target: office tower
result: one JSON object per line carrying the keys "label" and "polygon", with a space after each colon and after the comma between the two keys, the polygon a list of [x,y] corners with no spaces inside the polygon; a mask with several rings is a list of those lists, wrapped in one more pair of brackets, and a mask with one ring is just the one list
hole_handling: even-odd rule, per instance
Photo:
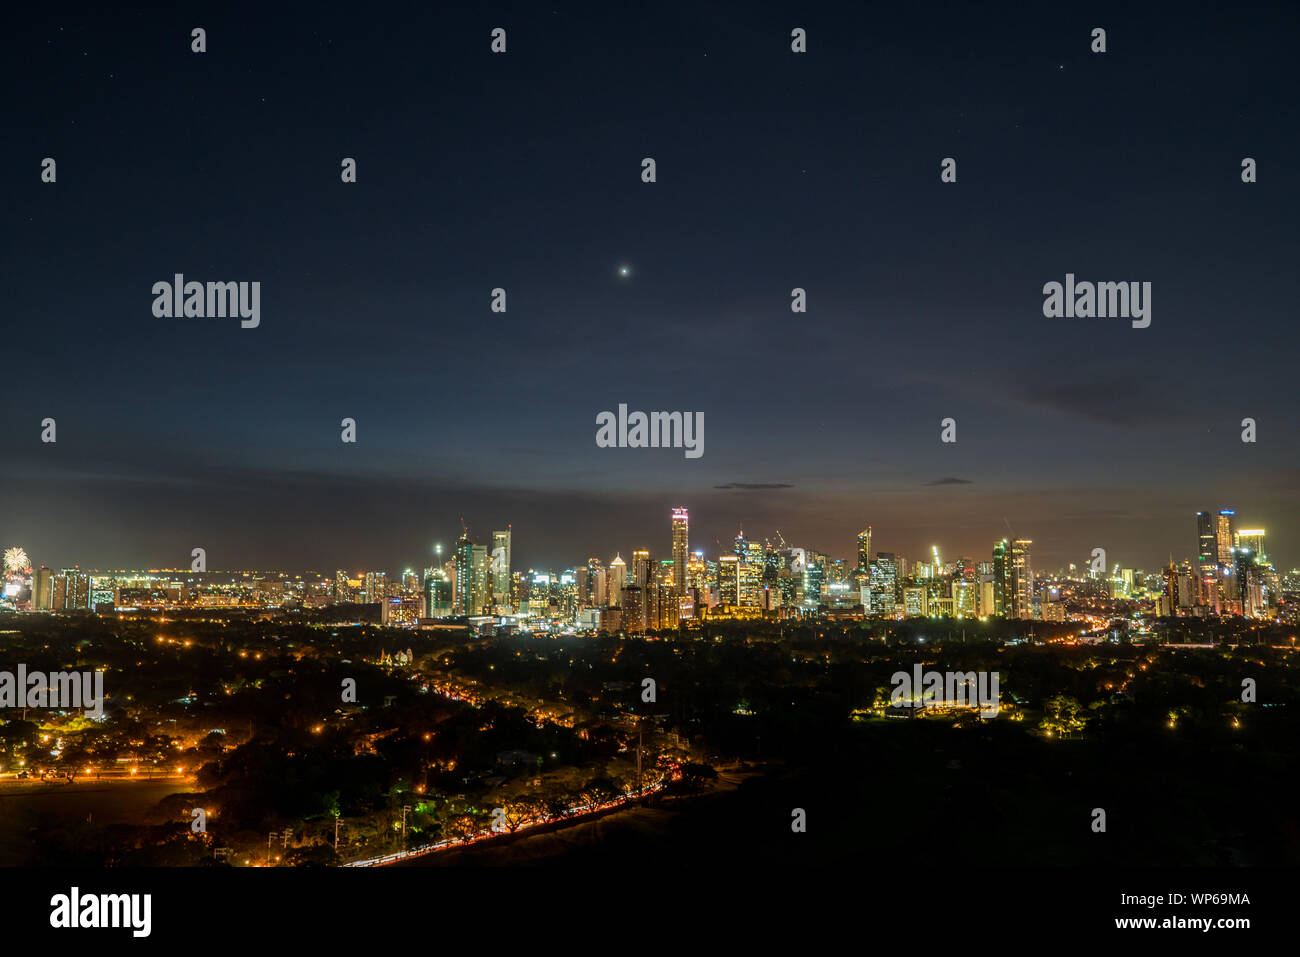
{"label": "office tower", "polygon": [[632,577],[632,583],[643,588],[652,581],[651,558],[649,550],[645,549],[638,549],[633,551],[633,561],[631,569]]}
{"label": "office tower", "polygon": [[978,582],[959,578],[952,582],[952,592],[953,614],[957,617],[969,618],[977,616]]}
{"label": "office tower", "polygon": [[703,552],[697,551],[690,559],[687,566],[687,587],[702,594],[708,591],[709,576],[708,571],[708,565],[704,559]]}
{"label": "office tower", "polygon": [[738,605],[750,607],[759,607],[762,602],[762,580],[763,566],[760,562],[750,561],[746,562],[742,561],[738,565],[739,582]]}
{"label": "office tower", "polygon": [[609,598],[611,606],[619,608],[622,598],[622,592],[626,585],[627,573],[626,564],[617,553],[616,558],[610,563],[608,579]]}
{"label": "office tower", "polygon": [[604,605],[603,593],[605,582],[604,569],[599,559],[595,557],[590,557],[584,566],[577,569],[578,593],[580,608],[599,607]]}
{"label": "office tower", "polygon": [[492,587],[491,563],[486,545],[472,544],[470,551],[471,572],[469,609],[466,614],[475,615],[483,615],[491,612],[489,598]]}
{"label": "office tower", "polygon": [[425,616],[432,618],[442,618],[451,617],[454,613],[453,585],[441,568],[429,567],[425,572],[424,584]]}
{"label": "office tower", "polygon": [[870,564],[872,529],[870,525],[867,528],[859,533],[857,537],[857,568],[861,570],[865,570],[869,568]]}
{"label": "office tower", "polygon": [[1264,549],[1265,529],[1260,528],[1256,529],[1238,529],[1235,534],[1235,543],[1238,548],[1248,548],[1252,553],[1256,563],[1266,562],[1267,558]]}
{"label": "office tower", "polygon": [[454,552],[455,571],[454,582],[455,607],[458,614],[464,615],[471,614],[470,608],[472,600],[471,595],[473,588],[472,569],[474,544],[465,528],[462,535],[456,542]]}
{"label": "office tower", "polygon": [[369,603],[383,602],[388,596],[389,586],[387,572],[366,572],[364,578],[364,602]]}
{"label": "office tower", "polygon": [[1013,612],[1010,616],[1022,619],[1033,618],[1034,583],[1030,551],[1032,540],[1018,539],[1012,542],[1010,568],[1011,572]]}
{"label": "office tower", "polygon": [[826,556],[808,548],[805,553],[803,592],[803,604],[805,608],[816,609],[822,604],[822,589],[826,576]]}
{"label": "office tower", "polygon": [[53,571],[43,564],[33,575],[33,599],[32,606],[34,610],[50,610],[53,605]]}
{"label": "office tower", "polygon": [[688,512],[686,508],[673,508],[671,521],[672,535],[672,555],[675,591],[678,596],[685,594],[687,587],[687,579],[689,548],[689,529]]}
{"label": "office tower", "polygon": [[1218,514],[1216,525],[1216,538],[1217,560],[1220,565],[1231,565],[1233,561],[1233,527],[1235,520],[1235,509],[1221,509]]}
{"label": "office tower", "polygon": [[1010,607],[1011,595],[1012,591],[1010,565],[1008,558],[1008,541],[1004,539],[994,545],[993,552],[993,615],[1005,617],[1014,617]]}
{"label": "office tower", "polygon": [[880,552],[871,566],[871,609],[874,614],[890,617],[896,613],[898,578],[897,560],[894,553]]}
{"label": "office tower", "polygon": [[1197,543],[1198,565],[1202,566],[1218,564],[1218,553],[1216,523],[1215,515],[1208,511],[1197,511]]}
{"label": "office tower", "polygon": [[52,608],[56,611],[65,610],[90,609],[90,577],[88,573],[82,573],[78,566],[71,569],[64,569],[52,576]]}
{"label": "office tower", "polygon": [[643,589],[634,584],[622,588],[620,604],[622,627],[625,632],[641,632],[645,630],[645,622],[643,598]]}
{"label": "office tower", "polygon": [[743,531],[743,526],[735,538],[733,544],[733,552],[739,559],[743,561],[747,553],[748,544]]}
{"label": "office tower", "polygon": [[736,605],[740,604],[741,584],[740,572],[741,564],[739,556],[733,554],[720,556],[718,564],[718,580],[719,602],[724,605]]}
{"label": "office tower", "polygon": [[491,568],[493,599],[496,604],[507,606],[510,602],[511,555],[511,544],[512,526],[508,526],[506,530],[498,530],[492,532]]}
{"label": "office tower", "polygon": [[557,607],[560,617],[568,622],[577,619],[578,609],[578,591],[576,574],[574,569],[565,569],[553,584],[553,602]]}
{"label": "office tower", "polygon": [[530,617],[546,617],[549,613],[552,597],[551,577],[549,573],[530,571],[531,575],[528,588],[528,612]]}

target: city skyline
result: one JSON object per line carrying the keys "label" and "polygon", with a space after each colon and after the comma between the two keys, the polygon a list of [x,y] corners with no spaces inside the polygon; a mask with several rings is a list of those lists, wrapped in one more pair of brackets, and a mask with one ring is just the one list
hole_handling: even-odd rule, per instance
{"label": "city skyline", "polygon": [[[1124,558],[1126,551],[1099,540],[1070,553],[1041,536],[1034,552],[1041,558],[1040,566],[1064,570],[1070,565],[1087,565],[1094,548],[1104,548],[1126,567],[1142,570],[1167,567],[1171,559],[1176,563],[1203,560],[1205,547],[1200,515],[1216,514],[1220,523],[1228,513],[1233,516],[1232,532],[1242,529],[1266,531],[1274,526],[1271,521],[1262,523],[1247,514],[1239,521],[1236,509],[1214,509],[1193,514],[1197,524],[1184,536],[1191,544],[1168,548],[1163,558],[1149,563]],[[684,523],[690,508],[671,506],[671,524],[666,536],[645,535],[631,536],[622,544],[607,548],[578,550],[564,559],[528,558],[516,563],[511,556],[519,553],[513,544],[514,523],[505,523],[506,529],[475,533],[461,517],[462,534],[475,544],[486,547],[490,542],[493,554],[504,546],[504,561],[507,568],[563,569],[576,567],[585,560],[579,555],[598,556],[607,561],[629,549],[650,546],[650,552],[671,557],[677,553],[676,532],[679,511]],[[900,548],[878,530],[884,526],[868,525],[865,531],[850,533],[847,525],[837,537],[842,540],[852,538],[853,547],[828,548],[818,541],[809,541],[776,528],[753,537],[760,541],[784,540],[789,544],[812,548],[834,559],[851,559],[862,554],[864,535],[868,554],[875,554],[871,549],[872,542],[890,544],[889,552],[905,556],[927,555],[938,545],[951,557],[970,557],[984,555],[999,541],[1022,537],[1007,524],[1003,535],[991,539],[983,547],[951,548],[943,531],[927,544]],[[322,573],[336,569],[425,569],[451,556],[457,539],[448,535],[429,544],[425,556],[400,560],[285,563],[251,562],[212,565],[212,570],[269,570]],[[92,563],[82,558],[70,561],[52,561],[38,557],[36,564],[51,568],[80,567],[90,571],[161,570],[185,570],[186,565],[154,562],[111,564]],[[728,553],[733,534],[706,535],[690,538],[689,554],[719,555]],[[523,555],[531,556],[553,554],[557,549],[525,540]],[[1220,531],[1215,549],[1222,562],[1227,540]],[[1286,571],[1296,564],[1293,558],[1273,561],[1274,566]],[[1277,552],[1275,535],[1269,530],[1270,558]],[[734,529],[743,533],[744,523],[738,521]],[[656,543],[658,537],[666,537],[669,544]],[[27,549],[38,555],[40,550]]]}
{"label": "city skyline", "polygon": [[[1265,517],[1278,543],[1300,537],[1300,471],[1292,433],[1300,408],[1286,361],[1294,335],[1297,185],[1283,165],[1297,145],[1287,95],[1294,11],[1107,12],[1110,51],[1092,53],[1087,25],[1065,9],[1001,18],[977,9],[799,12],[759,5],[742,16],[706,5],[684,16],[550,8],[502,14],[510,52],[489,52],[490,19],[471,10],[412,10],[398,23],[358,34],[350,12],[318,9],[308,23],[270,11],[252,25],[233,11],[210,11],[206,53],[191,53],[189,20],[135,11],[75,18],[37,9],[13,58],[13,147],[0,161],[13,192],[10,304],[15,329],[58,323],[54,352],[42,336],[10,337],[0,532],[62,563],[91,553],[101,565],[152,564],[201,544],[223,564],[322,565],[423,555],[430,530],[515,522],[522,561],[617,548],[678,499],[694,503],[701,537],[722,537],[741,522],[847,553],[854,517],[868,515],[898,550],[983,548],[990,533],[1033,533],[1054,564],[1102,543],[1148,567],[1185,548],[1184,517],[1220,500]],[[1152,324],[1045,317],[1042,287],[1067,275],[1151,282]],[[597,446],[597,415],[618,407],[697,410],[708,423],[705,452]],[[260,282],[260,323],[154,315],[153,284],[174,277]],[[1215,37],[1218,69],[1189,68],[1206,35]],[[808,30],[808,54],[790,52],[794,25]],[[58,160],[58,182],[41,182],[41,158]],[[357,182],[340,182],[341,158],[356,158]],[[1258,161],[1258,181],[1241,182],[1242,157]],[[956,183],[939,179],[945,156],[960,164]],[[641,181],[642,158],[658,160],[657,182]],[[57,444],[40,441],[45,418],[58,421]],[[807,313],[791,313],[793,288],[806,290]],[[1240,441],[1245,417],[1259,423],[1256,443]],[[508,312],[492,312],[495,288],[509,292]],[[339,442],[343,419],[356,422],[356,443]],[[939,440],[946,418],[956,420],[956,442]],[[1132,155],[1132,143],[1160,143],[1159,153]]]}

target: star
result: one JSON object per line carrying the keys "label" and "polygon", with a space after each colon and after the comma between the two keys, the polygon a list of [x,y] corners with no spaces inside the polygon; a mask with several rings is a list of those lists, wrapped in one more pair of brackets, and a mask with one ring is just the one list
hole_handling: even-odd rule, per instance
{"label": "star", "polygon": [[618,275],[623,278],[626,278],[630,276],[631,270],[628,265],[620,265],[618,268]]}

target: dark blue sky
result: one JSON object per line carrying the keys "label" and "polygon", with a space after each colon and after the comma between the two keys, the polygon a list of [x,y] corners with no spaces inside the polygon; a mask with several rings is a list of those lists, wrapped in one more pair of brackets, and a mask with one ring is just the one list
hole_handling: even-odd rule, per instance
{"label": "dark blue sky", "polygon": [[[1035,540],[1036,565],[1081,561],[1099,544],[1121,564],[1142,566],[1193,554],[1196,509],[1234,505],[1243,524],[1265,526],[1279,564],[1300,563],[1294,321],[1297,286],[1296,8],[1064,4],[1029,12],[926,3],[888,12],[853,4],[527,5],[305,8],[17,15],[6,48],[4,289],[8,322],[0,538],[52,566],[180,565],[201,544],[212,566],[348,567],[420,565],[431,543],[514,523],[516,563],[559,566],[640,546],[667,552],[669,506],[689,505],[697,545],[745,530],[850,556],[856,530],[873,524],[878,549],[984,556],[1007,529]],[[261,327],[243,331],[236,320],[154,318],[150,287],[179,271],[189,279],[261,281]],[[618,406],[704,412],[705,454],[595,447],[595,415]],[[1153,322],[1043,318],[1041,286],[1070,271],[1081,279],[1151,281]],[[342,157],[358,159],[358,184],[338,182]],[[806,316],[788,309],[793,286],[809,290]],[[1259,183],[1240,183],[1243,156],[1259,161]],[[339,442],[342,417],[358,420],[358,444]],[[938,182],[944,156],[958,159],[958,183]],[[794,26],[808,29],[808,54],[789,52]],[[940,444],[939,421],[957,419],[958,443]],[[494,26],[508,30],[508,53],[488,52]],[[58,160],[57,184],[39,182],[42,157]],[[58,443],[40,443],[40,420],[57,418]],[[208,53],[190,53],[192,27],[207,29]],[[495,286],[508,289],[508,313],[488,311]],[[1259,442],[1239,441],[1244,416],[1258,419]],[[1088,51],[1094,26],[1107,29],[1108,53]],[[639,181],[643,156],[657,159],[658,183]]]}

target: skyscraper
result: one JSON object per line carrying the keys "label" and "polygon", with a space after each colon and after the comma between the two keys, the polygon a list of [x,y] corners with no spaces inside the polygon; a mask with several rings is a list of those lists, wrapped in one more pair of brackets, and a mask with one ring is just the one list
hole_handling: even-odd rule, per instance
{"label": "skyscraper", "polygon": [[446,577],[442,569],[438,567],[426,568],[424,579],[425,616],[432,618],[444,618],[453,616],[453,590],[452,583]]}
{"label": "skyscraper", "polygon": [[510,601],[511,555],[511,525],[505,531],[497,530],[492,533],[491,566],[493,600],[496,605],[508,605]]}
{"label": "skyscraper", "polygon": [[684,595],[687,587],[687,570],[689,550],[688,545],[689,530],[688,513],[685,507],[672,509],[672,555],[674,588],[677,596]]}
{"label": "skyscraper", "polygon": [[1198,565],[1204,566],[1217,564],[1218,560],[1217,534],[1215,517],[1208,511],[1197,511]]}
{"label": "skyscraper", "polygon": [[651,566],[651,557],[648,549],[636,549],[633,553],[633,561],[631,569],[633,584],[643,588],[653,581]]}
{"label": "skyscraper", "polygon": [[869,569],[871,558],[871,546],[872,530],[871,526],[866,526],[868,527],[857,535],[857,569],[861,570],[865,570]]}
{"label": "skyscraper", "polygon": [[1032,540],[1016,539],[1011,546],[1010,561],[1012,610],[1008,616],[1023,619],[1030,619],[1033,615],[1034,582],[1030,552]]}
{"label": "skyscraper", "polygon": [[621,555],[616,554],[616,558],[610,563],[608,575],[608,584],[609,604],[614,607],[621,607],[622,593],[627,581],[627,574],[626,563],[621,559]]}
{"label": "skyscraper", "polygon": [[894,553],[883,553],[878,553],[876,561],[871,564],[870,569],[871,611],[876,615],[889,616],[895,615],[898,578],[896,557]]}
{"label": "skyscraper", "polygon": [[454,593],[455,608],[458,614],[472,614],[469,610],[471,601],[472,581],[473,543],[466,528],[455,544],[454,555],[455,566]]}
{"label": "skyscraper", "polygon": [[1264,547],[1265,529],[1258,528],[1254,529],[1238,529],[1235,534],[1235,543],[1239,549],[1244,548],[1250,549],[1256,562],[1266,562],[1267,558]]}
{"label": "skyscraper", "polygon": [[471,566],[470,597],[466,615],[480,615],[490,613],[488,597],[492,587],[491,566],[486,545],[472,544],[471,549]]}
{"label": "skyscraper", "polygon": [[1217,562],[1221,565],[1230,565],[1234,563],[1233,548],[1233,527],[1235,520],[1235,509],[1221,509],[1217,515],[1216,530]]}
{"label": "skyscraper", "polygon": [[739,605],[741,588],[740,573],[740,557],[733,554],[720,556],[718,564],[718,577],[719,603],[726,605]]}
{"label": "skyscraper", "polygon": [[33,575],[32,591],[33,595],[32,608],[36,610],[50,610],[53,606],[53,571],[43,564]]}
{"label": "skyscraper", "polygon": [[1009,606],[1011,590],[1011,579],[1008,558],[1008,541],[1004,539],[994,545],[993,552],[993,608],[992,613],[997,616],[1008,617],[1014,617]]}

